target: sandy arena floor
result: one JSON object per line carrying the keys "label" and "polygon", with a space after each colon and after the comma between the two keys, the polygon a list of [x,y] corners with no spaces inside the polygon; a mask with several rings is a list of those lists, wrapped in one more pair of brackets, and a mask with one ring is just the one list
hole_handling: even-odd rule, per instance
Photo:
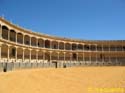
{"label": "sandy arena floor", "polygon": [[[0,93],[125,93],[125,67],[81,67],[83,68],[80,67],[76,68],[65,68],[67,69],[62,68],[56,69],[52,68],[36,69],[31,69],[14,71],[5,73],[1,72],[0,75]],[[119,90],[117,89],[120,88]],[[112,91],[111,89],[112,87]]]}

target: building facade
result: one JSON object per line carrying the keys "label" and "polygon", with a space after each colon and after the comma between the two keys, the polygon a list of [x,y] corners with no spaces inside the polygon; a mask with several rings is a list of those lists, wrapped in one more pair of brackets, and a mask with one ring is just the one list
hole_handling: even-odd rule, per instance
{"label": "building facade", "polygon": [[80,40],[64,38],[59,37],[55,36],[52,36],[44,34],[36,33],[18,26],[8,21],[1,17],[0,18],[0,62],[3,63],[52,63],[57,65],[58,63],[64,66],[64,64],[69,64],[92,65],[125,65],[125,40]]}

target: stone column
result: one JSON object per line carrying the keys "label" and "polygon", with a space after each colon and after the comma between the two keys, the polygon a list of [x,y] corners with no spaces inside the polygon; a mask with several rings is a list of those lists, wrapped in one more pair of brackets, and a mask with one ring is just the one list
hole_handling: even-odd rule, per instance
{"label": "stone column", "polygon": [[66,59],[65,58],[65,51],[64,54],[64,63]]}
{"label": "stone column", "polygon": [[43,64],[45,60],[45,51],[43,51]]}
{"label": "stone column", "polygon": [[32,59],[31,55],[32,57],[32,50],[30,48],[29,52],[30,51],[29,55],[30,55],[29,60],[31,63],[31,57]]}
{"label": "stone column", "polygon": [[15,62],[17,62],[17,47],[14,48],[16,48],[15,55]]}
{"label": "stone column", "polygon": [[25,57],[25,48],[23,48],[23,51],[22,60],[24,63]]}
{"label": "stone column", "polygon": [[50,53],[50,63],[52,58],[52,56],[51,58],[52,54],[51,56],[52,52],[51,50]]}
{"label": "stone column", "polygon": [[9,53],[10,55],[10,46],[8,46],[7,53],[8,53],[7,57],[8,63],[10,58],[10,57]]}
{"label": "stone column", "polygon": [[1,24],[0,31],[0,38],[2,38],[2,26]]}
{"label": "stone column", "polygon": [[66,50],[65,47],[66,49],[65,41],[64,43],[64,50]]}
{"label": "stone column", "polygon": [[84,54],[83,52],[83,63],[85,61]]}
{"label": "stone column", "polygon": [[36,62],[38,62],[38,54],[39,50],[36,50]]}

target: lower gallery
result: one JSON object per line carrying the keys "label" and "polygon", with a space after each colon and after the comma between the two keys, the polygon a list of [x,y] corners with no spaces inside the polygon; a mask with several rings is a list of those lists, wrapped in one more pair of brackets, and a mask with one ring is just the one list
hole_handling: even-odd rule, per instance
{"label": "lower gallery", "polygon": [[1,17],[0,18],[0,71],[6,71],[18,69],[31,68],[42,68],[46,67],[63,68],[77,66],[125,66],[125,40],[81,40],[65,38],[53,36],[48,35],[34,32],[31,31],[18,26],[8,21]]}

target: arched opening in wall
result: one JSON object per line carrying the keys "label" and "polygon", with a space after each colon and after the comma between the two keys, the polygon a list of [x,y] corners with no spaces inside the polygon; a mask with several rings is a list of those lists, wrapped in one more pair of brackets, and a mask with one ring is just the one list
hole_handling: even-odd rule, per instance
{"label": "arched opening in wall", "polygon": [[31,53],[31,59],[34,60],[36,59],[36,50],[32,50]]}
{"label": "arched opening in wall", "polygon": [[64,42],[60,42],[59,45],[59,49],[64,49]]}
{"label": "arched opening in wall", "polygon": [[90,49],[89,45],[84,45],[84,50],[90,50]]}
{"label": "arched opening in wall", "polygon": [[8,34],[9,30],[6,26],[2,26],[2,38],[8,40]]}
{"label": "arched opening in wall", "polygon": [[64,54],[65,53],[61,52],[59,54],[59,60],[64,61]]}
{"label": "arched opening in wall", "polygon": [[66,61],[70,61],[70,53],[66,52],[65,55],[65,59]]}
{"label": "arched opening in wall", "polygon": [[46,52],[45,55],[45,61],[46,59],[49,63],[50,61],[50,52]]}
{"label": "arched opening in wall", "polygon": [[23,44],[23,34],[21,33],[17,33],[17,42]]}
{"label": "arched opening in wall", "polygon": [[25,49],[25,53],[24,54],[25,60],[28,60],[29,62],[30,54],[30,50],[29,49]]}
{"label": "arched opening in wall", "polygon": [[84,55],[84,60],[87,61],[85,62],[90,61],[89,53],[87,52],[85,52]]}
{"label": "arched opening in wall", "polygon": [[83,45],[82,44],[78,44],[78,50],[83,50]]}
{"label": "arched opening in wall", "polygon": [[38,54],[38,58],[39,60],[43,60],[43,51],[39,51]]}
{"label": "arched opening in wall", "polygon": [[2,44],[1,51],[1,58],[7,59],[8,53],[8,46],[4,44]]}
{"label": "arched opening in wall", "polygon": [[96,46],[95,45],[91,45],[90,48],[91,51],[96,51]]}
{"label": "arched opening in wall", "polygon": [[103,50],[105,51],[109,51],[109,46],[103,45]]}
{"label": "arched opening in wall", "polygon": [[96,62],[96,52],[91,52],[91,60],[92,62]]}
{"label": "arched opening in wall", "polygon": [[50,41],[49,40],[45,40],[45,48],[50,48]]}
{"label": "arched opening in wall", "polygon": [[31,37],[31,44],[32,46],[36,46],[36,38],[35,37]]}
{"label": "arched opening in wall", "polygon": [[10,41],[14,41],[15,43],[16,39],[16,32],[14,30],[10,30]]}
{"label": "arched opening in wall", "polygon": [[122,46],[120,45],[117,46],[117,51],[122,51]]}
{"label": "arched opening in wall", "polygon": [[42,39],[38,39],[38,47],[44,47],[44,40]]}
{"label": "arched opening in wall", "polygon": [[123,46],[123,51],[125,51],[125,46]]}
{"label": "arched opening in wall", "polygon": [[70,50],[71,48],[71,44],[69,43],[65,43],[65,48],[66,50]]}
{"label": "arched opening in wall", "polygon": [[52,41],[52,49],[58,49],[58,42],[56,41]]}
{"label": "arched opening in wall", "polygon": [[51,56],[52,54],[52,60],[58,60],[58,53],[56,52],[52,52]]}
{"label": "arched opening in wall", "polygon": [[16,48],[14,46],[10,46],[10,59],[15,59],[16,53]]}
{"label": "arched opening in wall", "polygon": [[27,35],[26,34],[24,38],[24,42],[26,45],[30,45],[30,37]]}
{"label": "arched opening in wall", "polygon": [[102,51],[102,46],[101,45],[97,45],[97,51]]}
{"label": "arched opening in wall", "polygon": [[72,44],[72,50],[77,50],[77,45],[76,44]]}
{"label": "arched opening in wall", "polygon": [[17,48],[17,59],[22,59],[23,57],[23,49],[21,48]]}
{"label": "arched opening in wall", "polygon": [[116,51],[116,49],[115,45],[110,45],[110,51]]}
{"label": "arched opening in wall", "polygon": [[77,60],[77,56],[79,56],[75,53],[73,53],[72,56],[72,60]]}
{"label": "arched opening in wall", "polygon": [[78,53],[77,57],[78,55],[78,61],[83,61],[83,53]]}

